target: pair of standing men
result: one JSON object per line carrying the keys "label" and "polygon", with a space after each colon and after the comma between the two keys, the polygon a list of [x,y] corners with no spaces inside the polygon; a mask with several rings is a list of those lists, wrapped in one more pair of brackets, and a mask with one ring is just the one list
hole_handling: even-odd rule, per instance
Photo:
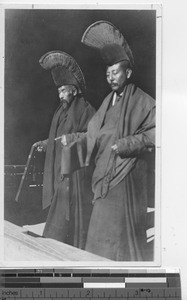
{"label": "pair of standing men", "polygon": [[[147,251],[146,234],[146,222],[148,198],[149,157],[154,149],[155,117],[155,101],[148,95],[132,84],[128,84],[128,80],[131,76],[133,63],[133,55],[123,35],[109,22],[100,21],[91,25],[83,35],[82,42],[89,46],[99,49],[106,64],[106,77],[112,91],[104,100],[98,111],[88,123],[87,133],[83,133],[79,130],[72,132],[63,133],[61,141],[64,147],[62,150],[61,175],[73,175],[76,168],[87,167],[94,157],[95,167],[92,178],[92,190],[94,194],[94,204],[88,231],[85,250],[113,260],[131,261],[151,259]],[[86,200],[89,201],[89,195]]]}

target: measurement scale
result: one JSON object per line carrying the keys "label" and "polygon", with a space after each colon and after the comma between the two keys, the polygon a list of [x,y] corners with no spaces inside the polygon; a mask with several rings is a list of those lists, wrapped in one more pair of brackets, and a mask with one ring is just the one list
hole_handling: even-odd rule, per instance
{"label": "measurement scale", "polygon": [[74,300],[106,300],[131,300],[135,299],[148,300],[181,300],[181,291],[180,274],[176,269],[172,270],[158,269],[130,269],[117,270],[111,269],[94,269],[90,270],[86,269],[50,269],[0,269],[0,299],[3,300],[35,300],[39,299],[56,300],[62,299],[67,300],[69,299]]}

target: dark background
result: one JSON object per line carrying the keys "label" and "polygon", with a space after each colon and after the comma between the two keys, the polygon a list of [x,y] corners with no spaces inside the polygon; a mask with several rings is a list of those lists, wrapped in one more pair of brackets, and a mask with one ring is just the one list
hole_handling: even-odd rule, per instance
{"label": "dark background", "polygon": [[52,80],[50,72],[42,69],[38,62],[41,56],[49,51],[56,50],[61,50],[66,52],[73,56],[80,66],[84,74],[87,85],[86,99],[97,109],[109,91],[105,76],[105,67],[98,52],[80,43],[81,38],[84,32],[89,25],[98,20],[104,20],[112,22],[123,34],[131,48],[135,61],[135,67],[132,79],[135,83],[146,92],[155,98],[156,82],[155,84],[156,72],[156,14],[154,10],[36,10],[30,9],[26,10],[7,9],[5,15],[5,164],[25,164],[31,147],[34,142],[47,138],[53,113],[59,104],[57,90]]}

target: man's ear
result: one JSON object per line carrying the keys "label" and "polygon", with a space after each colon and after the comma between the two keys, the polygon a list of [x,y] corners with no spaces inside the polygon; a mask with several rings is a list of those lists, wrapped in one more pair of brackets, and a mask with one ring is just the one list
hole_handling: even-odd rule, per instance
{"label": "man's ear", "polygon": [[129,67],[126,71],[127,79],[129,79],[131,77],[132,71]]}

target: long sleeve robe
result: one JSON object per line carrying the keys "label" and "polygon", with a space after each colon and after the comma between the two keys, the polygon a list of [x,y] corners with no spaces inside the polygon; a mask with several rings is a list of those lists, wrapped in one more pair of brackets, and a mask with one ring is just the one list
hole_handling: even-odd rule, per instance
{"label": "long sleeve robe", "polygon": [[87,168],[77,171],[70,176],[66,177],[61,177],[61,160],[62,146],[59,139],[55,141],[55,138],[61,136],[61,135],[78,131],[85,132],[89,121],[95,112],[93,108],[89,103],[85,102],[83,98],[76,98],[71,104],[69,108],[65,110],[60,105],[57,109],[54,115],[51,125],[47,147],[44,171],[43,192],[43,208],[50,207],[46,223],[43,234],[44,237],[52,238],[75,246],[80,248],[84,247],[90,213],[91,213],[91,204],[85,200],[85,194],[89,194],[91,195],[90,170]]}
{"label": "long sleeve robe", "polygon": [[[78,139],[72,142],[68,147],[64,149],[62,157],[66,157],[66,165],[62,166],[62,173],[66,173],[71,172],[73,156],[76,161],[76,168],[88,165],[93,154],[95,154],[95,168],[92,179],[92,188],[94,195],[94,204],[87,237],[86,250],[113,260],[130,261],[152,260],[154,255],[147,250],[146,236],[147,212],[148,201],[151,201],[152,193],[149,186],[150,178],[154,173],[150,166],[154,164],[155,124],[155,100],[138,88],[131,84],[125,87],[121,101],[112,107],[110,105],[114,93],[109,94],[103,102],[100,108],[88,124],[88,130],[86,135],[80,135]],[[119,155],[112,151],[111,146],[116,143],[118,145]]]}

